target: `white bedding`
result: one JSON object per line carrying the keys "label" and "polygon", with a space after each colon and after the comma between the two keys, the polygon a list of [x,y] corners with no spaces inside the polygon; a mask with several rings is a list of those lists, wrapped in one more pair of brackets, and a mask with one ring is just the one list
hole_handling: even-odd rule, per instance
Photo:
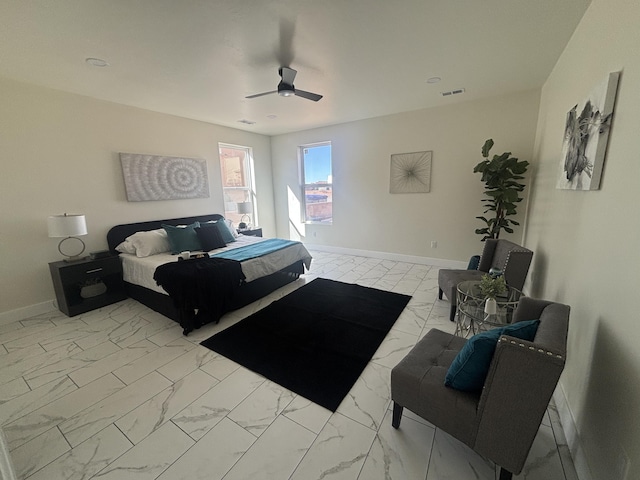
{"label": "white bedding", "polygon": [[[260,257],[243,261],[241,266],[247,282],[269,275],[302,259],[308,270],[311,263],[311,256],[302,243],[296,244]],[[178,261],[178,256],[167,253],[158,254],[142,258],[130,254],[120,253],[123,269],[123,278],[127,282],[141,286],[163,294],[168,294],[163,288],[157,285],[153,278],[154,273],[157,267],[166,263]],[[240,247],[265,240],[264,238],[251,236],[239,235],[236,240],[225,247],[211,252],[216,253]]]}

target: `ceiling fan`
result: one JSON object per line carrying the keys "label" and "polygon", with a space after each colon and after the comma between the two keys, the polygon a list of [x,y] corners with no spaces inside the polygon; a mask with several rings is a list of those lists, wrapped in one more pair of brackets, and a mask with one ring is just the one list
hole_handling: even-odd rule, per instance
{"label": "ceiling fan", "polygon": [[317,102],[322,98],[322,95],[301,90],[295,88],[293,84],[297,71],[288,67],[280,67],[278,71],[281,78],[281,80],[277,87],[277,90],[270,91],[252,95],[251,95],[244,98],[250,99],[270,94],[277,93],[281,96],[285,96],[286,97],[295,95]]}

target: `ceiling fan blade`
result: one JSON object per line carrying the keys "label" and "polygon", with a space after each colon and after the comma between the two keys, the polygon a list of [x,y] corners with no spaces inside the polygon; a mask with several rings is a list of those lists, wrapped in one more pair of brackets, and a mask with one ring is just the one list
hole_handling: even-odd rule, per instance
{"label": "ceiling fan blade", "polygon": [[314,101],[319,101],[324,96],[317,94],[297,89],[295,89],[295,95],[298,96]]}
{"label": "ceiling fan blade", "polygon": [[288,67],[282,67],[279,69],[279,73],[282,78],[282,82],[288,85],[293,85],[294,80],[297,73],[297,71]]}
{"label": "ceiling fan blade", "polygon": [[259,97],[275,93],[277,93],[277,89],[273,91],[265,92],[248,96],[244,97],[247,99],[250,99]]}
{"label": "ceiling fan blade", "polygon": [[292,63],[294,58],[293,39],[295,32],[295,25],[294,21],[283,18],[280,20],[279,31],[279,48],[276,54],[279,64],[288,66]]}

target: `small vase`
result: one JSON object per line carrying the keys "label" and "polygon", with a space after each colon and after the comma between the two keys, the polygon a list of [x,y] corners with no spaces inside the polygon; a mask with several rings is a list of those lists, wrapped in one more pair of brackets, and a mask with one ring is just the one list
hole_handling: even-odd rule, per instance
{"label": "small vase", "polygon": [[497,303],[495,299],[496,298],[487,298],[485,302],[484,311],[487,314],[491,315],[495,315],[497,312]]}

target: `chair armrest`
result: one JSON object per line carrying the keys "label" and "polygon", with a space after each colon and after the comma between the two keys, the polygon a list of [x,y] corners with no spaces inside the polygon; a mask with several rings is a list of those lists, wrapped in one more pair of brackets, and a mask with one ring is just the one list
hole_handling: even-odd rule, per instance
{"label": "chair armrest", "polygon": [[502,336],[498,342],[478,407],[478,428],[474,448],[477,452],[489,458],[509,471],[518,475],[521,471],[564,366],[565,358],[560,352],[543,349],[539,345],[508,336]]}

